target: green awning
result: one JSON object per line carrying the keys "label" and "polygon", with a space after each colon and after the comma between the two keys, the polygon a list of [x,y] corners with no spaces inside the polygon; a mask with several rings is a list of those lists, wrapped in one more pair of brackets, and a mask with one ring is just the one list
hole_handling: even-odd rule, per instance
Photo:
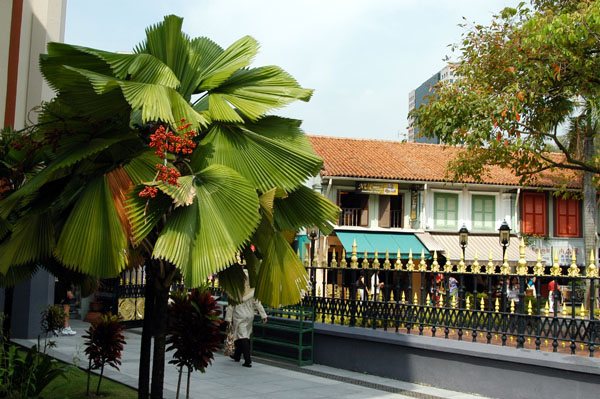
{"label": "green awning", "polygon": [[409,250],[412,249],[413,256],[419,258],[423,250],[426,257],[431,259],[431,254],[419,239],[414,234],[408,233],[391,233],[369,232],[343,231],[335,231],[336,234],[340,240],[348,256],[351,256],[354,240],[356,240],[358,257],[363,257],[366,248],[369,257],[373,257],[376,249],[380,258],[384,258],[386,250],[389,250],[390,258],[396,258],[397,251],[400,250],[402,259],[408,258]]}

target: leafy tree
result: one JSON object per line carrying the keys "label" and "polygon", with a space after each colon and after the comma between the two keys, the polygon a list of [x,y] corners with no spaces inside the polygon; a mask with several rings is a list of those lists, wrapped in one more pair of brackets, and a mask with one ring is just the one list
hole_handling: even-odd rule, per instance
{"label": "leafy tree", "polygon": [[[497,165],[512,169],[521,179],[522,184],[534,184],[539,177],[550,171],[564,179],[564,188],[569,180],[583,178],[586,261],[588,265],[590,251],[596,248],[596,178],[600,171],[598,152],[594,150],[598,132],[596,123],[599,105],[600,83],[597,72],[600,66],[600,2],[581,0],[533,0],[533,8],[529,9],[522,3],[516,8],[506,8],[496,15],[490,25],[464,24],[465,30],[460,43],[451,48],[460,51],[460,59],[455,65],[455,72],[459,77],[456,81],[439,84],[430,96],[429,103],[412,112],[414,122],[427,136],[437,135],[445,144],[465,146],[465,150],[449,164],[449,170],[458,178],[466,176],[480,178],[486,175],[486,166]],[[569,146],[565,140],[563,128],[570,118],[584,122],[578,124]],[[545,152],[548,144],[555,146],[560,154]],[[581,151],[572,151],[577,146]]]}
{"label": "leafy tree", "polygon": [[145,264],[147,285],[140,366],[139,398],[148,398],[150,375],[150,347],[154,339],[151,397],[162,397],[165,355],[165,335],[169,289],[177,273],[181,273],[189,287],[199,286],[211,275],[220,271],[228,283],[239,286],[243,283],[235,269],[228,268],[242,252],[246,259],[258,299],[273,306],[297,303],[308,280],[304,268],[283,234],[313,224],[328,232],[337,218],[338,207],[301,185],[309,177],[317,174],[322,164],[300,128],[300,122],[267,114],[295,100],[308,101],[313,91],[301,87],[289,74],[275,66],[249,68],[259,43],[246,36],[225,49],[206,38],[191,38],[181,31],[182,18],[167,15],[163,22],[147,28],[145,40],[130,54],[118,54],[69,44],[49,43],[48,54],[40,59],[42,74],[57,94],[54,100],[44,105],[33,137],[42,142],[36,153],[43,154],[43,165],[23,186],[0,201],[0,220],[12,221],[0,248],[0,274],[7,275],[21,266],[54,258],[68,268],[99,277],[113,277],[126,268]]}

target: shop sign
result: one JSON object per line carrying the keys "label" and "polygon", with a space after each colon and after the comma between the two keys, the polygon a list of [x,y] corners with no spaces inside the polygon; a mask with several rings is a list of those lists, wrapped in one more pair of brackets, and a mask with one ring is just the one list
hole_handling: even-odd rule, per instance
{"label": "shop sign", "polygon": [[356,182],[356,192],[360,194],[365,194],[388,195],[399,195],[398,187],[398,183],[383,183],[361,182]]}

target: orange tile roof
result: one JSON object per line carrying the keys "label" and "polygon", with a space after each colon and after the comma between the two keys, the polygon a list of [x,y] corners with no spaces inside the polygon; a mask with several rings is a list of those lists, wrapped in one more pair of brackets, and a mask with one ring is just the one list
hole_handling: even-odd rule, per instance
{"label": "orange tile roof", "polygon": [[[491,166],[487,168],[487,174],[482,177],[481,182],[469,178],[458,181],[446,177],[446,166],[449,160],[453,159],[462,149],[458,147],[430,144],[411,143],[368,139],[343,138],[308,135],[315,152],[325,161],[321,172],[322,176],[332,176],[413,181],[473,183],[520,186],[518,177],[509,170],[498,166]],[[570,173],[571,177],[567,179],[562,171],[539,173],[536,186],[541,187],[556,187],[565,185],[570,188],[581,188],[581,179]]]}

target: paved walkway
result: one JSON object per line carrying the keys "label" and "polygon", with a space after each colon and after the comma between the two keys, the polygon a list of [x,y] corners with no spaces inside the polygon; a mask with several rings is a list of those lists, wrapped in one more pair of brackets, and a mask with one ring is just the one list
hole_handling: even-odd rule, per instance
{"label": "paved walkway", "polygon": [[[446,398],[457,399],[485,399],[480,396],[472,395],[353,372],[317,365],[300,367],[264,358],[253,357],[253,368],[246,368],[219,353],[205,373],[193,372],[191,379],[191,397],[195,399],[208,399],[233,398],[256,399],[334,398],[361,399],[402,399],[407,398],[430,399]],[[123,362],[120,372],[109,367],[104,371],[107,377],[135,388],[137,384],[138,367],[141,338],[140,328],[125,332],[126,344],[123,355]],[[87,363],[83,349],[83,341],[81,337],[90,324],[77,320],[71,320],[71,326],[78,334],[74,336],[55,338],[57,346],[49,351],[51,355],[63,361],[86,367]],[[165,368],[164,398],[175,398],[177,383],[177,369],[172,365],[167,364]],[[14,340],[23,345],[30,346],[38,342],[34,340]]]}

